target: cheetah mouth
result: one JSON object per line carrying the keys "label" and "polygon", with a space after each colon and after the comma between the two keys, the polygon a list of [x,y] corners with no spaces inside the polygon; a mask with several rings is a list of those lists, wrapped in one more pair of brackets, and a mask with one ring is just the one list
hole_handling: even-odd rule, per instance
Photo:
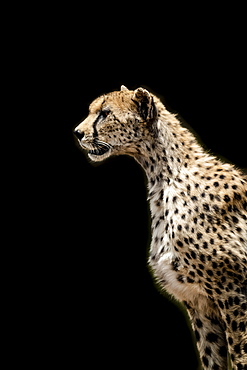
{"label": "cheetah mouth", "polygon": [[93,144],[80,143],[83,149],[87,151],[88,155],[89,158],[94,161],[99,161],[104,159],[108,157],[110,154],[112,147],[111,145],[106,143],[102,141],[96,140],[98,141],[94,141]]}

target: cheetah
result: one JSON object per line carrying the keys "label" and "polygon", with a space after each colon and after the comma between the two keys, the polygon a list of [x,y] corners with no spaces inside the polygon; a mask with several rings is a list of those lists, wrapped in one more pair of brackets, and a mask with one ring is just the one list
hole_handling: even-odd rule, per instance
{"label": "cheetah", "polygon": [[192,133],[182,125],[176,115],[169,112],[158,97],[142,87],[132,90],[122,86],[120,91],[115,91],[99,97],[90,104],[88,117],[75,128],[74,133],[82,149],[86,150],[90,161],[99,162],[113,155],[130,155],[140,164],[146,173],[148,184],[148,199],[150,203],[152,237],[148,262],[154,278],[160,287],[186,307],[190,319],[203,369],[218,370],[226,370],[229,359],[233,370],[247,369],[247,176],[231,164],[224,163],[201,147]]}

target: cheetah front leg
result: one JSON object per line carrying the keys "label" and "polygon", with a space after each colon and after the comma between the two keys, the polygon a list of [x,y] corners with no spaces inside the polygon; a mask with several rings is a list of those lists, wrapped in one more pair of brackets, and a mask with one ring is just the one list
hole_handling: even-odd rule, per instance
{"label": "cheetah front leg", "polygon": [[[221,314],[224,319],[226,325],[226,329],[225,331],[228,344],[228,349],[232,363],[232,370],[247,370],[247,280],[242,288],[242,289],[238,286],[233,289],[229,292],[225,294],[224,299],[218,299],[219,310]],[[230,287],[234,284],[230,283],[229,282],[228,287]]]}
{"label": "cheetah front leg", "polygon": [[195,335],[196,342],[202,364],[202,368],[206,370],[227,370],[227,344],[225,332],[225,325],[220,316],[219,312],[215,306],[215,311],[211,310],[205,313],[200,307],[196,305],[192,306],[186,302],[185,302]]}

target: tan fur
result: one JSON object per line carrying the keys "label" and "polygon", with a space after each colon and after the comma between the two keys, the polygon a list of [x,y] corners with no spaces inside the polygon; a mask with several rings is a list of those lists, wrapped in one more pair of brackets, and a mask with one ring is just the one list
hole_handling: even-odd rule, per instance
{"label": "tan fur", "polygon": [[150,250],[149,264],[157,281],[163,289],[185,304],[187,308],[195,334],[197,345],[204,369],[217,370],[227,370],[227,351],[229,352],[234,370],[247,369],[247,177],[232,165],[224,163],[206,152],[197,142],[195,138],[179,121],[176,116],[167,111],[159,99],[143,88],[131,91],[122,86],[121,91],[109,93],[98,98],[90,105],[88,117],[74,130],[82,148],[86,150],[91,160],[100,161],[112,155],[127,154],[133,156],[144,169],[147,175],[152,226],[152,239]]}

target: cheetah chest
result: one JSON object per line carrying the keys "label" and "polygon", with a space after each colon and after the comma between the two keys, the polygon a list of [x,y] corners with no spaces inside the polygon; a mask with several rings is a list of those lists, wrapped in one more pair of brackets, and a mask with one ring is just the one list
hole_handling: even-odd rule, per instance
{"label": "cheetah chest", "polygon": [[161,286],[163,288],[179,300],[191,300],[193,295],[204,294],[201,288],[199,279],[193,276],[188,266],[184,261],[184,253],[178,247],[177,243],[180,243],[177,231],[180,229],[181,220],[183,223],[185,216],[179,212],[180,200],[172,186],[163,191],[163,202],[158,201],[160,197],[156,194],[150,202],[151,213],[152,215],[152,240],[150,250],[149,264],[153,272],[155,277]]}

